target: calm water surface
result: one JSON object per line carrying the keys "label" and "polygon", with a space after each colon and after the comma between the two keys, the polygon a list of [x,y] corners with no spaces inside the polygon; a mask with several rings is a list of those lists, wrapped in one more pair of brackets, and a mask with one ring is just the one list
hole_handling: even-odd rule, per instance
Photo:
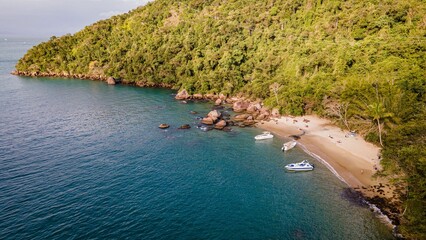
{"label": "calm water surface", "polygon": [[[104,83],[79,80],[16,77],[9,74],[14,68],[15,63],[37,40],[10,39],[6,41],[1,39],[0,47],[0,239],[254,239],[392,239],[390,231],[366,208],[355,205],[341,196],[345,186],[322,165],[297,148],[284,155],[280,149],[283,139],[255,142],[253,137],[262,130],[234,128],[230,133],[215,131],[203,132],[195,128],[197,121],[190,111],[198,111],[200,116],[209,112],[211,104],[199,103],[182,104],[174,100],[172,90],[146,89],[124,86],[108,86]],[[307,158],[316,165],[315,171],[304,173],[285,173],[284,165]],[[177,130],[178,125],[187,124],[194,126],[189,130]],[[167,130],[158,129],[159,123],[168,123],[172,126]]]}

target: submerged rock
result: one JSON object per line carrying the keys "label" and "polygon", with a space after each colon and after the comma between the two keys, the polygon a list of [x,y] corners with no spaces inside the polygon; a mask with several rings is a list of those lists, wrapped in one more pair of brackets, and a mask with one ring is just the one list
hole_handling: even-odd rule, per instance
{"label": "submerged rock", "polygon": [[341,194],[342,197],[350,202],[359,206],[366,207],[368,206],[362,194],[359,192],[351,188],[344,188],[344,189]]}
{"label": "submerged rock", "polygon": [[199,128],[201,130],[207,132],[205,131],[209,131],[213,129],[213,127],[204,125],[200,125],[196,127]]}
{"label": "submerged rock", "polygon": [[177,129],[189,129],[192,127],[188,124],[185,124],[181,126]]}

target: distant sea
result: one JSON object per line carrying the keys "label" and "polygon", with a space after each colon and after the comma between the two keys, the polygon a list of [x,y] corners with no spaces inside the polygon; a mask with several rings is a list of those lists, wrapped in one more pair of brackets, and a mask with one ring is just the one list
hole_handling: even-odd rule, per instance
{"label": "distant sea", "polygon": [[[162,89],[146,89],[120,85],[109,86],[104,83],[85,80],[44,78],[27,78],[10,75],[18,59],[32,46],[41,40],[1,38],[0,46],[0,239],[346,239],[392,239],[391,231],[367,208],[356,204],[344,197],[345,186],[324,166],[297,147],[286,154],[279,149],[285,139],[255,141],[253,137],[262,131],[255,128],[235,128],[230,132],[213,131],[203,132],[196,128],[196,117],[206,115],[211,109],[212,103],[184,103],[174,100],[173,91]],[[288,173],[283,169],[286,164],[307,159],[316,165],[315,171],[302,173]],[[162,122],[172,126],[165,131],[157,128]],[[189,131],[176,129],[182,124],[191,124]],[[198,111],[195,116],[190,111]]]}

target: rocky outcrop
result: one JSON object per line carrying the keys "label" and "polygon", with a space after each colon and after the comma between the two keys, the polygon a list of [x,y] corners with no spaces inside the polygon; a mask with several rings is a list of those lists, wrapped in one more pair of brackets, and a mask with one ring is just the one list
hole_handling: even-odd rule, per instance
{"label": "rocky outcrop", "polygon": [[211,111],[210,111],[207,116],[209,117],[215,122],[221,117],[221,113],[219,111],[215,110]]}
{"label": "rocky outcrop", "polygon": [[254,102],[256,103],[250,103],[246,110],[249,113],[255,113],[255,112],[260,110],[262,107],[260,103]]}
{"label": "rocky outcrop", "polygon": [[193,94],[192,98],[193,96],[193,99],[199,100],[202,100],[203,99],[203,95],[198,93],[199,94]]}
{"label": "rocky outcrop", "polygon": [[262,114],[266,116],[270,116],[271,113],[270,113],[269,109],[265,107],[261,107],[259,111],[261,115]]}
{"label": "rocky outcrop", "polygon": [[259,114],[259,115],[255,117],[255,120],[262,121],[262,120],[266,120],[267,119],[267,115],[263,114]]}
{"label": "rocky outcrop", "polygon": [[[220,129],[218,130],[230,129],[230,126],[238,126],[242,127],[251,126],[262,120],[268,120],[272,115],[269,109],[263,106],[259,99],[253,102],[248,100],[243,97],[228,97],[223,94],[216,95],[211,93],[203,95],[199,93],[191,95],[184,89],[177,93],[175,98],[183,102],[187,100],[208,100],[214,102],[214,110],[210,111],[206,116],[199,118],[201,124],[209,126],[211,128]],[[232,118],[227,111],[229,110],[239,113]],[[225,104],[229,104],[232,103],[232,108],[226,109],[226,106],[222,106]],[[273,113],[279,116],[278,110],[274,109]],[[192,112],[190,113],[194,114],[197,112]]]}
{"label": "rocky outcrop", "polygon": [[244,126],[251,126],[255,124],[256,122],[252,119],[246,119],[248,120],[244,120],[243,123]]}
{"label": "rocky outcrop", "polygon": [[246,111],[250,104],[248,101],[238,101],[233,104],[233,111],[238,113],[241,112]]}
{"label": "rocky outcrop", "polygon": [[252,116],[249,114],[237,114],[239,115],[235,115],[233,119],[233,120],[238,122],[246,120],[249,116]]}
{"label": "rocky outcrop", "polygon": [[213,110],[208,113],[206,117],[203,118],[201,122],[204,124],[208,125],[212,125],[218,121],[221,117],[222,115],[219,111],[215,110]]}
{"label": "rocky outcrop", "polygon": [[211,100],[213,100],[217,98],[215,94],[209,93],[208,93],[204,95],[204,99]]}
{"label": "rocky outcrop", "polygon": [[184,89],[180,91],[175,97],[175,99],[180,100],[185,100],[190,98],[190,94],[189,96],[188,92]]}

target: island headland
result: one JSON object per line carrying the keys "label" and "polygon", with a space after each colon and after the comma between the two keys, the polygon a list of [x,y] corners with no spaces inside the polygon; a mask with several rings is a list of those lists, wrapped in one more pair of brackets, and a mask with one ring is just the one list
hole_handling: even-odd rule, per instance
{"label": "island headland", "polygon": [[[300,145],[328,163],[347,184],[373,202],[394,210],[394,217],[388,214],[405,238],[426,239],[426,158],[426,70],[426,6],[422,0],[399,1],[338,1],[286,0],[264,1],[241,0],[231,1],[212,0],[208,1],[191,0],[185,1],[156,0],[127,13],[96,22],[76,33],[50,39],[30,49],[17,63],[15,74],[29,76],[79,78],[134,85],[144,87],[167,87],[184,92],[192,99],[208,99],[230,103],[239,114],[236,125],[253,125],[258,122],[270,120],[257,126],[273,131],[284,138],[301,129],[306,133],[299,141]],[[224,122],[218,123],[218,112],[205,117],[204,123],[214,123],[217,128],[227,129]],[[361,143],[361,137],[377,146],[370,151],[367,143]],[[386,201],[386,196],[395,192],[399,199]],[[238,100],[233,102],[233,96],[244,98],[253,104]],[[345,131],[331,130],[330,122]],[[304,119],[289,117],[304,115]],[[380,148],[380,156],[376,152]]]}

